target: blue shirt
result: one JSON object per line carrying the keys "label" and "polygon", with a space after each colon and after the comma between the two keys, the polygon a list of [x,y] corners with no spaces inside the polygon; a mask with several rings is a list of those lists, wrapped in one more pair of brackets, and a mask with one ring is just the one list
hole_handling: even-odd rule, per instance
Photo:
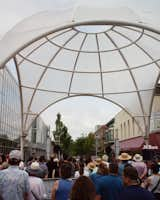
{"label": "blue shirt", "polygon": [[102,200],[119,200],[119,195],[123,188],[123,184],[121,178],[115,175],[110,175],[102,177],[99,183],[99,185],[97,189],[97,194],[100,195]]}
{"label": "blue shirt", "polygon": [[96,192],[97,191],[99,184],[99,183],[104,176],[105,175],[96,174],[98,173],[94,173],[89,176],[96,188]]}
{"label": "blue shirt", "polygon": [[60,179],[59,181],[58,190],[56,192],[55,197],[56,195],[56,200],[67,200],[69,199],[69,195],[73,184],[73,181],[72,180]]}
{"label": "blue shirt", "polygon": [[11,166],[7,169],[3,170],[0,171],[0,193],[3,199],[6,200],[22,200],[24,199],[24,195],[25,193],[29,193],[30,189],[29,188],[29,181],[28,174],[24,171],[19,169],[18,166]]}
{"label": "blue shirt", "polygon": [[156,200],[154,196],[153,197],[152,193],[143,188],[139,187],[141,186],[132,185],[134,186],[129,186],[124,189],[121,193],[119,197],[119,200]]}

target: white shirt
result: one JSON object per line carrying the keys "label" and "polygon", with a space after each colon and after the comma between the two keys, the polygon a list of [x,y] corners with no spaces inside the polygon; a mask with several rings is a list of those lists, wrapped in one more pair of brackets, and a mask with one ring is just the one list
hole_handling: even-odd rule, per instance
{"label": "white shirt", "polygon": [[36,194],[34,195],[37,196],[37,199],[42,200],[46,197],[46,192],[44,184],[41,178],[30,176],[29,179],[30,186],[30,190],[31,190],[29,194],[29,200],[36,200],[36,199],[32,193]]}

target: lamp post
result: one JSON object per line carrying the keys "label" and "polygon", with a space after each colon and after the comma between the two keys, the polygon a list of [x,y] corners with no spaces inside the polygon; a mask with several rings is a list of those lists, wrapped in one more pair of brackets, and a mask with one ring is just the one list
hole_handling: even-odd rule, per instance
{"label": "lamp post", "polygon": [[96,152],[95,153],[97,158],[98,150],[98,137],[99,139],[97,132],[95,135],[95,150]]}

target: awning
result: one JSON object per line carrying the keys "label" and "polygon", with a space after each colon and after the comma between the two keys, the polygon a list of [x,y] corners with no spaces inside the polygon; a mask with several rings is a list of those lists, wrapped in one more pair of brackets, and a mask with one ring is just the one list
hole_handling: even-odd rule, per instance
{"label": "awning", "polygon": [[144,147],[143,146],[145,143],[143,136],[139,136],[137,137],[131,138],[121,141],[120,142],[120,150],[123,151],[131,151],[140,150]]}

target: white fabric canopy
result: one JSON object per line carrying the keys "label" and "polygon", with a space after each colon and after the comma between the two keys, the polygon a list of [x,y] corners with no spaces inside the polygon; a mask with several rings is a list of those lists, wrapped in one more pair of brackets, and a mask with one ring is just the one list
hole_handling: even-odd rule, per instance
{"label": "white fabric canopy", "polygon": [[136,121],[144,133],[148,130],[149,120],[155,87],[160,73],[160,57],[159,53],[160,49],[160,31],[148,24],[137,16],[132,10],[125,8],[114,9],[101,7],[78,7],[71,8],[55,10],[51,12],[43,12],[26,19],[9,31],[0,42],[0,68],[3,68],[10,59],[14,58],[17,68],[19,79],[22,102],[23,130],[27,131],[31,123],[38,115],[51,105],[63,99],[75,96],[88,95],[106,99],[118,105],[130,114]]}

